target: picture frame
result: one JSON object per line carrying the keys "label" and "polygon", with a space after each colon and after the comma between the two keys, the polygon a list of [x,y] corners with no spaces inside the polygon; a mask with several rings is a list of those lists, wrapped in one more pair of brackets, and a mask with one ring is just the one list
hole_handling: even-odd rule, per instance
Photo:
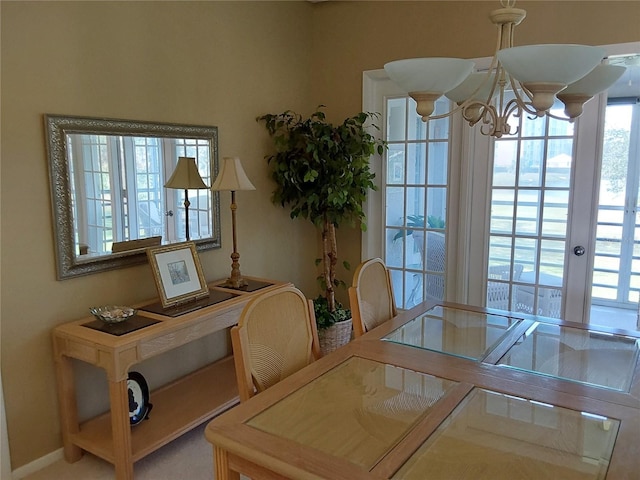
{"label": "picture frame", "polygon": [[182,243],[157,247],[149,247],[146,251],[163,308],[171,307],[207,296],[209,291],[202,269],[194,242],[182,242]]}

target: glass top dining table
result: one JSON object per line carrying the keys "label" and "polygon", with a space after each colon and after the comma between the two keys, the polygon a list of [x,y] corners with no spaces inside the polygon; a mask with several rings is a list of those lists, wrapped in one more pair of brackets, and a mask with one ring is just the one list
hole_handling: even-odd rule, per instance
{"label": "glass top dining table", "polygon": [[506,315],[492,314],[437,305],[406,323],[384,337],[383,340],[426,349],[476,360],[483,360],[506,336],[514,327],[521,323],[522,319]]}
{"label": "glass top dining table", "polygon": [[[485,310],[456,304],[428,305],[402,314],[210,422],[204,434],[214,448],[216,480],[235,479],[238,472],[258,477],[268,471],[268,478],[317,479],[486,479],[634,479],[640,470],[640,447],[636,439],[640,428],[640,386],[638,371],[638,335],[594,331],[580,326],[537,317]],[[611,359],[610,368],[596,368]]]}
{"label": "glass top dining table", "polygon": [[544,321],[526,322],[510,313],[501,314],[481,312],[437,305],[400,326],[381,338],[387,341],[480,361],[487,359],[489,354],[495,350],[517,326],[527,327],[514,342],[505,343],[510,347],[497,363],[512,368],[621,391],[628,391],[640,351],[640,340],[627,335],[603,332],[582,327],[544,323]]}
{"label": "glass top dining table", "polygon": [[[542,403],[489,390],[474,388],[440,426],[391,478],[398,479],[450,478],[471,480],[511,478],[513,468],[524,470],[533,478],[573,479],[603,479],[608,465],[619,424],[617,420]],[[250,419],[246,424],[260,430],[347,460],[368,470],[376,466],[393,447],[421,420],[438,407],[438,402],[460,383],[353,356],[317,379]],[[462,454],[466,461],[459,461]]]}

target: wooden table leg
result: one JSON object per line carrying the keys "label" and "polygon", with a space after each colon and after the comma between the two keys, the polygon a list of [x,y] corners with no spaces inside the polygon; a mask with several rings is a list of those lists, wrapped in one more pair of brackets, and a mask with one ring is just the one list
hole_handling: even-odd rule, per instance
{"label": "wooden table leg", "polygon": [[82,456],[82,451],[79,447],[72,443],[72,436],[79,432],[79,427],[74,374],[71,359],[61,354],[57,353],[55,359],[55,364],[58,392],[64,455],[66,461],[72,463],[78,461]]}
{"label": "wooden table leg", "polygon": [[215,473],[214,478],[216,480],[240,480],[240,474],[230,469],[228,459],[227,452],[223,449],[215,446],[213,447],[214,463],[214,469]]}
{"label": "wooden table leg", "polygon": [[128,395],[127,380],[116,381],[109,381],[109,386],[111,410],[111,417],[115,472],[117,480],[133,480],[133,468],[132,453],[131,434],[129,416]]}

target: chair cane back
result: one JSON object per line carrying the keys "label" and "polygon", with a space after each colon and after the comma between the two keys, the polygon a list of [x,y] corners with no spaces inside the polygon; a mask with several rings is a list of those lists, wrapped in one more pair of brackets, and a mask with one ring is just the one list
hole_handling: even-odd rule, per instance
{"label": "chair cane back", "polygon": [[231,336],[240,400],[245,401],[295,372],[301,369],[320,357],[320,352],[313,305],[296,287],[286,287],[275,291],[265,293],[248,302],[241,314],[237,325],[231,328]]}
{"label": "chair cane back", "polygon": [[379,258],[373,258],[361,263],[354,272],[353,283],[349,290],[350,305],[353,323],[354,335],[357,337],[397,315],[390,273],[383,261]]}

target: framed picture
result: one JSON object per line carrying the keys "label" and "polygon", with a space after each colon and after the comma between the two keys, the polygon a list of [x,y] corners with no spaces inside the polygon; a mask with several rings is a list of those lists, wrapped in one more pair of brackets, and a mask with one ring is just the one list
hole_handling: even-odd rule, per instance
{"label": "framed picture", "polygon": [[207,296],[209,292],[202,270],[194,242],[184,242],[179,244],[157,247],[147,249],[147,253],[163,308],[167,308],[175,305]]}

